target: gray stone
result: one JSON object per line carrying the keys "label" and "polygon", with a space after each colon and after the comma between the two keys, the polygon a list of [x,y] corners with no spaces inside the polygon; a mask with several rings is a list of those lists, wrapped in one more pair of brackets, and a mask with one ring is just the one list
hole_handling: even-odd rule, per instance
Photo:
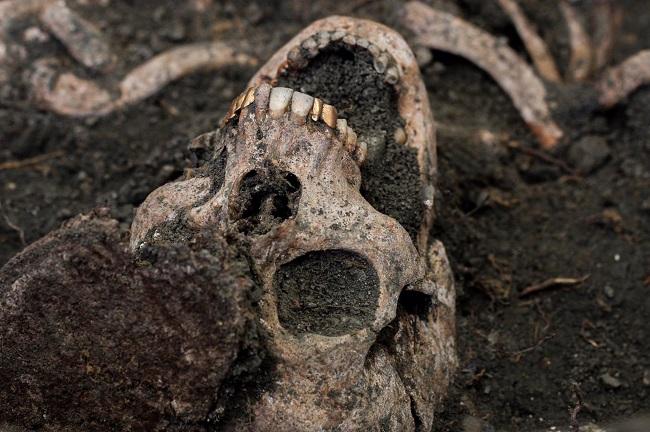
{"label": "gray stone", "polygon": [[610,155],[610,149],[605,139],[598,136],[591,135],[584,137],[573,143],[568,153],[568,158],[572,165],[576,167],[582,174],[587,174],[591,173],[604,164]]}

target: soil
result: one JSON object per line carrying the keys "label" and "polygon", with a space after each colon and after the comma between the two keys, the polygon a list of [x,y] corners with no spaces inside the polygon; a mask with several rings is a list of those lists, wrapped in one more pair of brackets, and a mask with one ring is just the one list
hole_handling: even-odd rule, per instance
{"label": "soil", "polygon": [[345,335],[370,326],[374,320],[379,298],[379,278],[373,266],[363,257],[349,251],[337,250],[327,250],[308,253],[280,267],[274,277],[274,285],[278,298],[278,313],[281,325],[295,334],[313,333],[329,336]]}
{"label": "soil", "polygon": [[[622,105],[605,113],[574,105],[561,120],[569,137],[550,159],[540,159],[527,151],[537,145],[506,96],[485,73],[457,57],[436,52],[422,69],[438,128],[439,178],[436,201],[437,219],[432,235],[445,243],[456,279],[458,292],[458,341],[461,366],[448,401],[437,417],[435,431],[459,431],[468,415],[486,421],[484,430],[525,431],[569,424],[569,411],[581,400],[578,420],[604,422],[650,410],[650,216],[650,89],[641,89]],[[22,85],[21,70],[9,85],[0,86],[0,163],[44,156],[18,169],[0,168],[0,265],[70,217],[99,205],[111,207],[113,216],[127,229],[135,209],[151,190],[179,176],[193,161],[187,149],[191,137],[213,130],[255,70],[231,68],[220,72],[194,75],[173,84],[138,105],[101,119],[69,120],[35,109]],[[113,1],[108,8],[89,5],[77,8],[86,18],[100,26],[121,59],[114,74],[119,76],[155,53],[180,43],[213,39],[243,41],[244,47],[262,61],[313,19],[333,14],[351,14],[394,24],[395,1],[222,1],[199,16],[177,1]],[[615,61],[650,45],[650,10],[644,0],[622,0],[626,16],[615,51]],[[454,9],[470,21],[509,39],[516,50],[523,44],[493,2],[435,0],[434,4]],[[543,32],[561,66],[566,55],[566,32],[546,1],[528,0],[521,2]],[[571,149],[584,142],[604,141],[610,151],[597,163],[580,173],[574,167],[584,166]],[[557,277],[588,279],[571,286],[560,286],[521,298],[524,288]],[[50,41],[32,52],[66,58],[63,47]],[[560,87],[568,101],[575,89]]]}

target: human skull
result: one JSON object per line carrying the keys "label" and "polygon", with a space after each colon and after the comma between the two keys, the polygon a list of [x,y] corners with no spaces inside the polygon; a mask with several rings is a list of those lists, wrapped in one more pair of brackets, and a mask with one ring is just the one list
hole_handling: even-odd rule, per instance
{"label": "human skull", "polygon": [[[245,245],[249,260],[262,288],[258,317],[267,348],[274,360],[273,383],[249,403],[248,413],[221,426],[235,430],[392,430],[430,430],[435,404],[443,397],[456,364],[454,348],[454,300],[453,283],[442,245],[435,241],[428,246],[431,206],[427,205],[416,240],[396,220],[374,209],[361,194],[361,167],[367,156],[367,145],[343,119],[337,119],[337,110],[319,99],[285,87],[274,87],[262,81],[273,81],[268,73],[234,101],[221,129],[197,139],[193,145],[209,149],[209,162],[183,180],[163,186],[152,193],[138,210],[132,228],[131,246],[141,252],[151,243],[183,240],[187,232],[211,227]],[[300,34],[323,34],[328,28],[357,38],[361,35],[392,55],[391,64],[398,74],[393,83],[399,91],[400,114],[404,116],[408,145],[416,147],[421,177],[429,181],[435,170],[435,144],[431,139],[433,126],[426,95],[410,50],[395,32],[372,22],[335,17],[317,22]],[[278,70],[267,65],[261,71]],[[285,47],[279,53],[291,51]]]}

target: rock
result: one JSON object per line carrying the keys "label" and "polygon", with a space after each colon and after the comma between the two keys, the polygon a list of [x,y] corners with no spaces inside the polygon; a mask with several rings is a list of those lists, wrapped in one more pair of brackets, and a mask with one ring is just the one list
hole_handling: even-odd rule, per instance
{"label": "rock", "polygon": [[28,430],[152,430],[190,431],[203,430],[209,414],[218,406],[228,415],[230,398],[216,396],[233,393],[228,387],[237,383],[229,375],[234,368],[243,376],[247,373],[246,365],[240,362],[242,349],[248,358],[258,349],[247,341],[256,340],[249,294],[255,291],[247,266],[226,244],[194,238],[188,244],[167,246],[146,251],[149,263],[134,261],[116,221],[105,217],[81,215],[28,248],[9,262],[0,272],[0,379],[6,391],[0,391],[0,430],[9,430],[13,427]]}
{"label": "rock", "polygon": [[610,155],[610,149],[605,139],[599,136],[589,135],[580,139],[571,146],[568,153],[568,159],[582,174],[587,174],[591,173],[604,164]]}
{"label": "rock", "polygon": [[621,387],[622,383],[620,380],[614,377],[608,373],[605,373],[600,376],[601,381],[607,386],[611,387],[612,388],[617,388]]}

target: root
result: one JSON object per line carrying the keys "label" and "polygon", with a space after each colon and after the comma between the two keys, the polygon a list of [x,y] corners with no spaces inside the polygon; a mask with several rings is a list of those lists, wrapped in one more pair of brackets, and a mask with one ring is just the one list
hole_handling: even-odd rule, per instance
{"label": "root", "polygon": [[429,48],[449,52],[468,59],[487,72],[502,88],[509,96],[525,121],[536,136],[543,148],[551,149],[556,146],[563,133],[551,117],[546,100],[546,90],[542,82],[533,71],[513,50],[482,30],[452,15],[435,10],[422,3],[415,1],[406,4],[402,18],[402,23],[415,34],[415,42]]}
{"label": "root", "polygon": [[596,85],[599,95],[599,101],[601,105],[606,108],[612,107],[620,102],[640,87],[644,85],[650,84],[650,50],[643,50],[627,59],[619,65],[612,68],[605,72],[602,77]]}
{"label": "root", "polygon": [[589,76],[592,69],[592,46],[590,38],[586,31],[582,22],[580,21],[579,14],[568,0],[561,0],[559,4],[561,12],[567,25],[571,49],[571,56],[568,71],[570,78],[575,81],[585,81]]}
{"label": "root", "polygon": [[41,60],[37,62],[31,76],[31,82],[37,102],[47,109],[62,115],[77,117],[106,115],[116,110],[136,103],[156,93],[171,82],[198,71],[212,70],[234,65],[248,66],[256,64],[255,59],[222,42],[212,42],[187,45],[172,49],[156,56],[130,72],[118,85],[117,91],[113,92],[104,88],[94,81],[82,79],[69,72],[58,74],[56,60]]}
{"label": "root", "polygon": [[510,17],[530,56],[540,76],[552,82],[559,82],[561,79],[558,69],[545,41],[540,37],[533,25],[525,15],[515,0],[498,0],[499,4],[505,13]]}

